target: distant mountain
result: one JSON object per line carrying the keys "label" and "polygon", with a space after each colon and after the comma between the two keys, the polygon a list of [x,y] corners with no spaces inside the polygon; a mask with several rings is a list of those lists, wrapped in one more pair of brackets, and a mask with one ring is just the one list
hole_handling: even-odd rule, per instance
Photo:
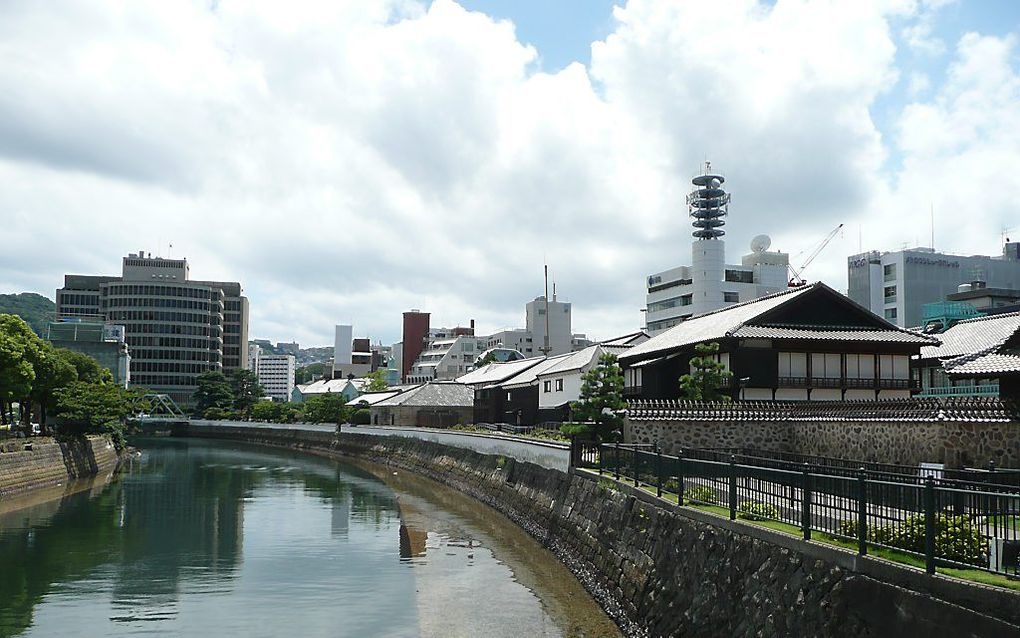
{"label": "distant mountain", "polygon": [[47,331],[47,323],[54,320],[55,314],[55,303],[46,297],[35,293],[26,292],[18,294],[0,294],[0,313],[17,315],[26,321],[36,334],[45,339]]}

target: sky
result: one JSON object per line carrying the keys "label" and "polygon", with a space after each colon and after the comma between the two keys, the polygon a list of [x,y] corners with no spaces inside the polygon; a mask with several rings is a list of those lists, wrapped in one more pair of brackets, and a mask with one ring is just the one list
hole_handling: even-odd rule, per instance
{"label": "sky", "polygon": [[119,275],[121,257],[138,250],[188,259],[193,278],[240,281],[251,303],[250,337],[330,345],[335,323],[353,323],[355,334],[388,344],[400,340],[400,312],[413,308],[431,312],[433,325],[477,324],[480,333],[524,325],[524,303],[542,293],[542,265],[547,262],[561,300],[573,302],[574,330],[602,340],[640,328],[646,275],[690,262],[691,237],[684,197],[703,160],[725,174],[732,199],[726,230],[728,263],[738,263],[753,236],[764,233],[798,265],[839,222],[846,225],[803,275],[846,290],[846,258],[853,253],[922,245],[964,254],[999,254],[1005,228],[1020,237],[1020,3],[1003,0],[697,1],[378,0],[371,2],[208,0],[203,2],[6,0],[0,11],[0,292],[35,291],[52,298],[65,273]]}

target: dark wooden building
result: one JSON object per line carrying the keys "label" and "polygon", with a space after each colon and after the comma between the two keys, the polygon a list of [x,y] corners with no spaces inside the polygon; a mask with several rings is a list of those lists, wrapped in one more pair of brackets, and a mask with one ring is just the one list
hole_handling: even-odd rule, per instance
{"label": "dark wooden building", "polygon": [[922,346],[937,345],[938,339],[895,326],[820,282],[693,317],[633,348],[621,356],[628,398],[665,399],[679,398],[679,378],[690,371],[689,363],[698,344],[718,342],[720,349],[717,359],[732,375],[732,385],[724,390],[734,399],[761,400],[826,400],[907,398],[919,388],[911,372],[911,358],[918,354]]}

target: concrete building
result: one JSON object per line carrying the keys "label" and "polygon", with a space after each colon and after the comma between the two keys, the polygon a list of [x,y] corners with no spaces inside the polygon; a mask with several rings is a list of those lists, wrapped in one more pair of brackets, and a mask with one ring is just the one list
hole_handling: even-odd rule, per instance
{"label": "concrete building", "polygon": [[430,314],[421,312],[415,308],[410,311],[403,313],[403,317],[401,357],[401,382],[405,382],[412,367],[425,346],[429,333]]}
{"label": "concrete building", "polygon": [[123,326],[103,323],[98,321],[69,320],[61,322],[52,322],[48,325],[47,338],[54,346],[85,354],[97,360],[102,367],[110,371],[115,383],[127,388],[130,382],[130,351],[125,339],[125,331]]}
{"label": "concrete building", "polygon": [[365,338],[353,339],[353,326],[343,324],[335,326],[335,337],[332,373],[333,378],[363,377],[373,371],[373,357],[369,339]]}
{"label": "concrete building", "polygon": [[[537,297],[526,304],[526,326],[525,330],[531,334],[536,354],[555,355],[568,353],[572,351],[572,340],[575,336],[572,332],[571,304],[557,301],[555,291],[547,304],[545,295]],[[548,327],[548,342],[546,339]],[[543,350],[548,347],[548,351]]]}
{"label": "concrete building", "polygon": [[249,367],[257,376],[266,396],[277,402],[287,402],[291,400],[295,387],[295,377],[296,361],[293,354],[271,354],[263,353],[260,346],[251,343],[249,347]]}
{"label": "concrete building", "polygon": [[170,395],[180,405],[190,405],[197,375],[210,370],[220,370],[226,374],[248,367],[248,299],[243,296],[241,283],[191,280],[187,259],[167,259],[140,252],[123,258],[121,276],[65,275],[64,286],[56,291],[56,311],[58,320],[89,317],[124,326],[125,338],[131,353],[130,384]]}
{"label": "concrete building", "polygon": [[1003,248],[1002,255],[993,257],[980,255],[966,256],[941,253],[929,248],[915,248],[892,252],[871,251],[848,257],[848,297],[880,316],[902,327],[921,326],[924,304],[938,302],[955,293],[968,291],[960,289],[980,280],[989,289],[1020,289],[1020,242],[1007,242]]}
{"label": "concrete building", "polygon": [[526,329],[520,328],[513,329],[503,329],[492,334],[487,337],[486,342],[487,349],[500,348],[515,350],[519,351],[527,357],[531,357],[538,354],[532,333]]}
{"label": "concrete building", "polygon": [[415,362],[406,378],[406,383],[427,383],[433,381],[452,380],[474,369],[474,362],[486,349],[487,338],[468,335],[460,335],[455,337],[430,340]]}
{"label": "concrete building", "polygon": [[755,237],[751,244],[751,252],[743,257],[740,265],[725,264],[724,227],[731,195],[721,187],[726,178],[712,171],[707,161],[703,173],[693,178],[692,183],[694,187],[687,200],[690,215],[693,219],[692,265],[676,267],[649,275],[646,282],[645,330],[651,335],[658,334],[693,316],[752,300],[784,289],[788,286],[789,257],[786,253],[768,251],[771,241],[765,234]]}

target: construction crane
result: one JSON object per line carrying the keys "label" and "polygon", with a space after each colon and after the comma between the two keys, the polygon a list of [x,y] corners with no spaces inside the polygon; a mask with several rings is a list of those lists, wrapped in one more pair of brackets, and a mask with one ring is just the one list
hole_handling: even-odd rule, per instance
{"label": "construction crane", "polygon": [[806,281],[802,275],[803,271],[809,266],[839,232],[843,228],[844,224],[840,223],[831,231],[826,236],[811,252],[799,268],[794,268],[791,264],[789,267],[792,276],[788,284],[789,287],[798,287],[806,285]]}

